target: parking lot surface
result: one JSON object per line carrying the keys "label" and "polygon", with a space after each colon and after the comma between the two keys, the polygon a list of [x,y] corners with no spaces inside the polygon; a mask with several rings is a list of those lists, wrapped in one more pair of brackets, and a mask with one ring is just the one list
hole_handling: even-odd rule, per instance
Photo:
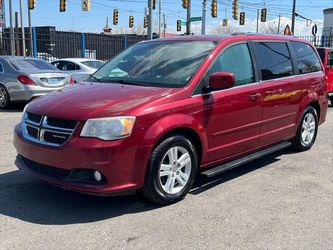
{"label": "parking lot surface", "polygon": [[94,197],[61,189],[26,175],[22,172],[17,170],[14,164],[16,153],[12,143],[14,125],[21,120],[22,107],[18,106],[6,111],[0,111],[0,249],[158,249],[333,249],[333,107],[329,108],[326,122],[320,127],[316,143],[309,152],[296,153],[289,149],[264,158],[227,172],[213,179],[200,178],[191,192],[184,200],[174,205],[162,207],[149,203],[139,195],[120,197]]}

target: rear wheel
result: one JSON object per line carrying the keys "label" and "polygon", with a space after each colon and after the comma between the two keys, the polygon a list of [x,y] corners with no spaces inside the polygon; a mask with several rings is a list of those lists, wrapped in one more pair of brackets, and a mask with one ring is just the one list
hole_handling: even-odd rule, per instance
{"label": "rear wheel", "polygon": [[198,169],[198,161],[195,149],[190,141],[186,138],[180,135],[176,135],[168,138],[160,143],[154,150],[151,156],[146,176],[145,184],[142,190],[143,195],[150,200],[156,203],[164,205],[171,204],[179,201],[184,198],[189,191],[195,180]]}
{"label": "rear wheel", "polygon": [[9,95],[6,89],[3,85],[0,85],[0,108],[3,109],[8,108],[9,104],[10,104],[10,100]]}
{"label": "rear wheel", "polygon": [[297,130],[297,132],[293,142],[293,145],[296,150],[301,151],[309,150],[313,145],[315,141],[318,129],[318,118],[316,110],[312,107],[310,106],[305,109],[305,110],[302,116],[301,121]]}

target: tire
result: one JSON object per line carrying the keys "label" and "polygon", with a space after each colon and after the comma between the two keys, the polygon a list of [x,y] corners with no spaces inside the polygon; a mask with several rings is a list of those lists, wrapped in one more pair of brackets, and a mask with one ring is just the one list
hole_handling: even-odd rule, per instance
{"label": "tire", "polygon": [[4,86],[0,84],[0,109],[5,109],[9,107],[10,103],[10,98],[7,90]]}
{"label": "tire", "polygon": [[328,97],[330,98],[329,99],[331,103],[331,106],[333,106],[333,95]]}
{"label": "tire", "polygon": [[167,205],[178,202],[184,198],[189,191],[193,184],[197,175],[198,169],[198,159],[196,151],[193,145],[188,139],[181,135],[173,135],[160,143],[153,151],[150,158],[145,180],[145,184],[141,191],[146,198],[151,201],[163,205]]}
{"label": "tire", "polygon": [[317,135],[318,127],[318,118],[316,110],[313,107],[309,106],[304,111],[297,130],[296,135],[293,141],[293,146],[295,150],[300,151],[305,151],[310,149],[313,145],[315,141]]}

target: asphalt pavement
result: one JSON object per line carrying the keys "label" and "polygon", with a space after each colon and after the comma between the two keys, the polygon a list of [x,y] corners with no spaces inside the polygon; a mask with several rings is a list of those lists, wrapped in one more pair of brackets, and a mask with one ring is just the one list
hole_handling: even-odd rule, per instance
{"label": "asphalt pavement", "polygon": [[320,127],[316,143],[309,152],[296,153],[289,149],[261,159],[220,175],[213,179],[199,178],[195,186],[185,200],[170,206],[161,207],[147,201],[139,195],[120,197],[94,197],[65,190],[50,185],[27,175],[17,169],[14,164],[16,153],[12,142],[14,125],[21,120],[22,106],[17,106],[7,111],[0,111],[0,249],[115,249],[326,249],[333,249],[333,107],[329,108],[326,122]]}

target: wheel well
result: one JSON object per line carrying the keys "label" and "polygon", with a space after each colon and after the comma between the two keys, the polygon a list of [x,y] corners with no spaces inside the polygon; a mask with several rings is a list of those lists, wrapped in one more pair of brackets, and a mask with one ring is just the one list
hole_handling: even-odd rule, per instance
{"label": "wheel well", "polygon": [[194,146],[197,153],[199,165],[201,163],[202,155],[202,147],[201,140],[198,134],[193,130],[192,129],[183,127],[184,128],[177,128],[170,131],[165,134],[160,138],[156,144],[156,146],[161,142],[167,138],[173,135],[182,135],[189,139]]}
{"label": "wheel well", "polygon": [[316,110],[317,113],[318,119],[319,122],[320,118],[320,106],[318,102],[313,101],[314,102],[312,102],[308,105],[312,107]]}

